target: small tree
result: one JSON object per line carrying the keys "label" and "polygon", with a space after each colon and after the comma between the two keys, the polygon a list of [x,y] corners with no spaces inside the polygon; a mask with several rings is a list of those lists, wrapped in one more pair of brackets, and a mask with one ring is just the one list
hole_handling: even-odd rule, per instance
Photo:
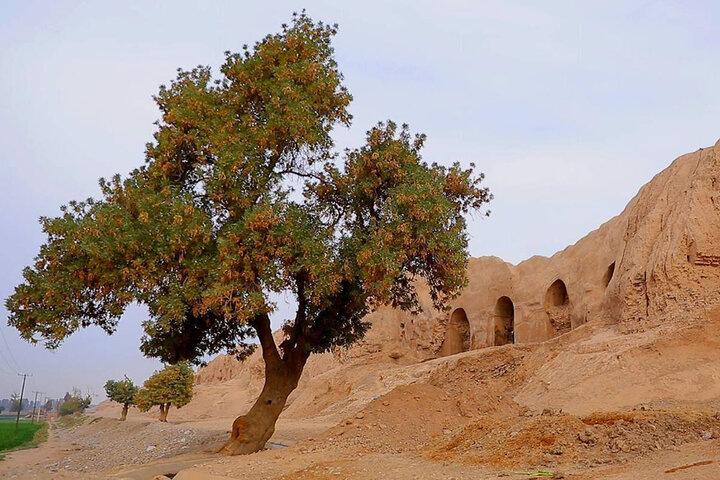
{"label": "small tree", "polygon": [[108,380],[105,385],[106,396],[111,400],[121,404],[123,407],[120,420],[122,421],[126,420],[129,407],[134,404],[134,398],[138,391],[138,388],[126,375],[123,380]]}
{"label": "small tree", "polygon": [[[331,134],[334,125],[350,126],[351,116],[347,110],[351,98],[333,55],[332,39],[337,28],[299,14],[284,28],[238,53],[228,53],[216,79],[208,66],[180,72],[170,86],[162,86],[155,99],[162,113],[153,142],[146,146],[146,163],[124,179],[101,180],[102,199],[70,203],[59,217],[41,219],[48,238],[33,266],[23,270],[24,281],[6,302],[10,322],[25,339],[54,348],[78,328],[94,324],[112,334],[126,307],[134,302],[146,304],[150,312],[140,350],[171,364],[185,360],[196,361],[225,349],[243,358],[257,346],[250,338],[257,337],[265,364],[265,385],[248,413],[236,419],[223,453],[239,454],[263,449],[311,354],[353,344],[370,328],[365,316],[383,304],[416,313],[420,311],[419,284],[437,309],[444,309],[466,284],[468,235],[465,215],[480,209],[492,197],[472,166],[429,164],[421,158],[425,137],[389,121],[368,130],[365,144],[342,155],[334,150]],[[276,344],[269,315],[276,309],[272,298],[282,293],[295,296],[297,311],[283,326],[283,338]]]}
{"label": "small tree", "polygon": [[143,387],[136,393],[134,401],[140,410],[145,412],[154,406],[159,406],[160,410],[159,420],[166,423],[169,409],[173,404],[178,409],[190,402],[193,394],[194,374],[192,368],[188,362],[182,362],[175,365],[170,365],[161,370],[156,372],[148,379],[144,383]]}
{"label": "small tree", "polygon": [[64,416],[76,413],[81,413],[91,404],[91,396],[87,395],[83,396],[79,389],[73,389],[73,393],[66,393],[63,401],[59,408],[60,415]]}

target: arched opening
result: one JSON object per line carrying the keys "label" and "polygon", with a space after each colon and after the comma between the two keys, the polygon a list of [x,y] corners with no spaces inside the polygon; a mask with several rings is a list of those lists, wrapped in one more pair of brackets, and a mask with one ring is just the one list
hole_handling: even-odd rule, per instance
{"label": "arched opening", "polygon": [[445,337],[439,351],[439,356],[445,356],[452,355],[466,351],[470,349],[470,328],[468,319],[464,309],[459,308],[454,310],[450,317],[445,334]]}
{"label": "arched opening", "polygon": [[608,267],[603,278],[603,281],[604,287],[607,287],[612,279],[614,275],[615,267],[615,262],[612,262]]}
{"label": "arched opening", "polygon": [[516,342],[515,341],[514,336],[514,305],[511,299],[504,295],[497,300],[494,313],[494,345],[498,346]]}
{"label": "arched opening", "polygon": [[560,279],[556,279],[548,289],[545,296],[545,310],[557,334],[568,332],[571,328],[571,309],[569,297],[565,283]]}

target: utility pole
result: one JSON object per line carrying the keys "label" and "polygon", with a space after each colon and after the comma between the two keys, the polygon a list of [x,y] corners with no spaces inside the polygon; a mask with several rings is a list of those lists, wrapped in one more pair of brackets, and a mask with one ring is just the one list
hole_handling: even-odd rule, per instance
{"label": "utility pole", "polygon": [[[34,391],[35,395],[35,398],[33,404],[33,409],[31,417],[31,422],[34,423],[35,419],[35,415],[37,404],[37,400],[38,394],[44,393],[45,392]],[[39,414],[39,410],[38,408],[38,412]]]}
{"label": "utility pole", "polygon": [[16,425],[15,429],[17,432],[19,425],[19,419],[22,408],[24,389],[27,377],[32,375],[26,373],[24,374],[18,374],[18,376],[22,376],[23,380],[21,389],[21,393],[18,408],[16,420]]}

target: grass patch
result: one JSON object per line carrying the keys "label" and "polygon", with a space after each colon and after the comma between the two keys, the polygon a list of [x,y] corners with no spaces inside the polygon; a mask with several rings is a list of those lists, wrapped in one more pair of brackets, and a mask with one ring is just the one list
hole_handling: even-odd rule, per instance
{"label": "grass patch", "polygon": [[72,414],[74,415],[61,416],[53,422],[53,428],[62,429],[66,429],[75,427],[84,424],[87,418],[85,416],[77,414]]}
{"label": "grass patch", "polygon": [[14,421],[0,421],[0,452],[5,452],[16,449],[33,447],[47,439],[47,423],[32,423],[28,421],[20,421],[17,429]]}

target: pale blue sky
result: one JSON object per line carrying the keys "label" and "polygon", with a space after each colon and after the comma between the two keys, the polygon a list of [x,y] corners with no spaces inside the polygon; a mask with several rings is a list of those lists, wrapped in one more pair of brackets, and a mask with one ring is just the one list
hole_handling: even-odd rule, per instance
{"label": "pale blue sky", "polygon": [[[180,1],[0,1],[0,158],[3,178],[0,196],[0,296],[4,301],[43,240],[36,218],[57,213],[59,204],[97,194],[97,177],[127,172],[142,162],[144,145],[151,135],[157,114],[151,95],[174,76],[176,68],[219,63],[225,50],[238,50],[288,21],[291,11],[305,7],[312,17],[341,24],[336,41],[337,59],[353,96],[354,126],[335,135],[339,146],[357,145],[370,124],[391,117],[429,135],[425,157],[433,162],[475,162],[485,173],[495,196],[491,218],[471,221],[472,255],[497,255],[514,263],[534,254],[548,255],[572,243],[620,211],[640,187],[678,155],[714,143],[720,135],[720,3],[708,1],[602,1],[592,2],[422,1],[304,2]],[[0,338],[0,399],[20,388],[16,370],[33,372],[27,390],[42,390],[55,397],[74,386],[100,393],[105,379],[126,374],[140,382],[159,364],[142,357],[137,349],[143,310],[131,309],[112,338],[93,328],[73,336],[57,353],[26,345],[3,321],[0,327],[8,345]]]}

